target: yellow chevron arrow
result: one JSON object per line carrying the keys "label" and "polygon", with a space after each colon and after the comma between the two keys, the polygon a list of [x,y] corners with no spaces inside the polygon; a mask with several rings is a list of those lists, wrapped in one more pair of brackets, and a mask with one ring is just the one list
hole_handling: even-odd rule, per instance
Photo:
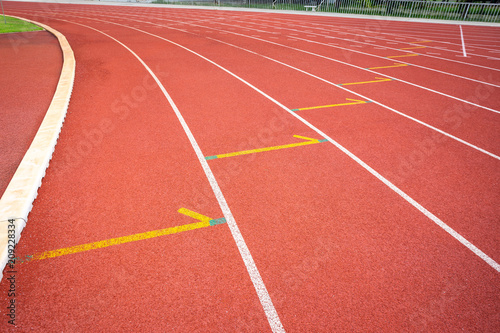
{"label": "yellow chevron arrow", "polygon": [[379,69],[390,68],[401,67],[410,66],[407,64],[400,64],[394,63],[396,64],[389,66],[375,67],[367,68],[370,69]]}
{"label": "yellow chevron arrow", "polygon": [[212,218],[206,216],[195,212],[185,208],[181,208],[177,211],[180,213],[193,218],[202,222],[199,224],[204,224],[204,226],[209,226],[210,224],[210,220],[212,220]]}
{"label": "yellow chevron arrow", "polygon": [[404,57],[419,56],[419,54],[414,53],[412,54],[399,55],[393,56],[388,56],[385,58],[395,58]]}
{"label": "yellow chevron arrow", "polygon": [[178,212],[191,217],[202,222],[200,222],[162,229],[121,237],[90,243],[43,252],[27,256],[22,260],[16,257],[16,261],[22,263],[36,260],[40,260],[52,258],[70,254],[92,250],[141,240],[188,231],[224,223],[226,222],[225,218],[213,219],[182,207]]}
{"label": "yellow chevron arrow", "polygon": [[307,140],[302,142],[284,145],[269,147],[255,149],[242,151],[211,156],[205,157],[206,160],[217,159],[228,157],[262,152],[282,149],[295,147],[313,144],[319,143],[327,141],[326,139],[319,140],[297,135],[293,136],[300,139]]}
{"label": "yellow chevron arrow", "polygon": [[370,81],[357,82],[351,83],[349,83],[337,84],[341,86],[352,85],[362,84],[371,83],[376,83],[381,82],[392,81],[392,79],[388,78],[384,78],[376,77],[374,78],[378,80]]}
{"label": "yellow chevron arrow", "polygon": [[369,101],[367,101],[352,99],[346,98],[346,100],[351,101],[353,101],[354,102],[335,104],[331,105],[327,105],[310,107],[294,109],[290,110],[292,111],[298,111],[314,109],[327,108],[340,106],[353,105],[360,104],[369,103]]}

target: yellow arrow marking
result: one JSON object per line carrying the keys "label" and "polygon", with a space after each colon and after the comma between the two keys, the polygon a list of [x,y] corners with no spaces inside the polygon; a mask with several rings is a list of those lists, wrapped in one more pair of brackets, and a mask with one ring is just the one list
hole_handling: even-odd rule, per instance
{"label": "yellow arrow marking", "polygon": [[381,82],[392,81],[392,79],[386,78],[374,77],[379,80],[371,81],[358,82],[350,83],[346,83],[340,84],[338,85],[344,86],[349,85],[353,85],[369,83],[374,83]]}
{"label": "yellow arrow marking", "polygon": [[208,224],[205,226],[209,226],[210,224],[210,220],[212,220],[212,218],[208,217],[190,210],[185,208],[181,208],[177,211],[180,213],[198,220],[202,222],[200,223]]}
{"label": "yellow arrow marking", "polygon": [[402,50],[407,50],[416,49],[427,48],[427,46],[416,46],[414,47],[400,48]]}
{"label": "yellow arrow marking", "polygon": [[290,110],[292,111],[296,111],[307,110],[325,108],[341,106],[352,105],[368,103],[368,101],[359,100],[346,98],[346,100],[352,101],[354,102],[337,104],[320,106],[301,108]]}
{"label": "yellow arrow marking", "polygon": [[326,139],[322,140],[319,140],[298,135],[294,135],[294,137],[302,139],[307,141],[302,142],[284,145],[255,149],[236,152],[217,155],[205,157],[206,160],[209,160],[219,158],[231,157],[241,155],[256,153],[262,152],[282,149],[295,147],[307,145],[314,144],[327,141]]}
{"label": "yellow arrow marking", "polygon": [[394,56],[388,56],[385,58],[394,58],[405,57],[418,56],[420,55],[415,53],[413,54],[398,55]]}
{"label": "yellow arrow marking", "polygon": [[178,212],[196,219],[202,222],[194,223],[152,231],[121,237],[90,243],[43,252],[32,255],[26,256],[23,261],[16,257],[16,261],[20,261],[20,263],[36,260],[40,260],[52,258],[101,248],[147,239],[193,230],[206,227],[217,224],[225,223],[225,219],[214,220],[208,217],[181,207]]}
{"label": "yellow arrow marking", "polygon": [[394,65],[390,66],[373,67],[367,69],[377,69],[390,68],[401,67],[410,66],[407,64],[397,64],[395,63]]}

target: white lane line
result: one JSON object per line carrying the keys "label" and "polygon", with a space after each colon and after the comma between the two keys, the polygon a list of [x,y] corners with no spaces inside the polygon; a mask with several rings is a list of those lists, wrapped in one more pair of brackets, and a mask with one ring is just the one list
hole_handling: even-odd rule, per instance
{"label": "white lane line", "polygon": [[[355,155],[303,118],[298,115],[282,104],[253,85],[224,67],[205,57],[200,54],[170,40],[136,28],[127,27],[161,39],[180,47],[196,55],[214,65],[240,81],[271,101],[284,110],[299,120],[314,131],[326,139],[360,165],[395,192],[430,219],[457,240],[482,259],[489,265],[498,272],[500,272],[500,265],[470,242],[430,212],[380,174]],[[128,27],[120,24],[120,26]]]}
{"label": "white lane line", "polygon": [[[465,62],[460,61],[452,59],[440,57],[429,55],[429,57],[435,58],[440,60],[458,63],[467,65],[477,67],[483,68],[491,70],[500,71],[500,69],[493,68],[476,64]],[[386,38],[372,37],[383,41],[387,41],[388,44],[401,44],[402,42],[398,43],[390,42],[393,40],[385,39]],[[359,43],[370,45],[374,45],[373,44],[365,43],[358,40],[345,39],[343,40],[352,41],[356,41]],[[364,35],[360,35],[355,33],[351,33],[349,34],[355,35],[359,38],[360,37],[369,37],[371,36]],[[318,28],[317,29],[321,30],[322,33],[320,34],[317,33],[318,36],[322,36],[323,31],[327,31],[326,29]],[[293,31],[297,31],[297,29],[293,29],[289,28],[287,30]],[[261,20],[270,23],[274,23],[266,20]],[[411,43],[405,42],[405,44],[412,45]],[[427,47],[431,48],[435,47],[429,46]],[[267,25],[268,27],[272,27],[273,26]],[[388,33],[384,33],[380,32],[382,34],[386,34]],[[336,37],[336,38],[341,39],[341,38]],[[227,25],[231,25],[229,24],[224,24]],[[459,51],[454,51],[457,52],[461,52]],[[483,56],[481,55],[476,55],[479,56]],[[243,22],[246,23],[248,22]],[[456,44],[451,44],[454,45]]]}
{"label": "white lane line", "polygon": [[[260,274],[229,207],[216,179],[211,170],[197,142],[180,112],[172,99],[160,81],[154,73],[138,55],[123,43],[111,36],[95,28],[82,24],[66,20],[58,19],[58,20],[79,25],[96,31],[110,38],[120,44],[137,58],[154,79],[170,104],[183,128],[195,152],[209,182],[220,206],[246,267],[263,308],[273,332],[285,332],[280,320]],[[134,27],[127,26],[112,22],[107,22],[139,31],[164,40],[182,48],[197,55],[198,54],[176,43]]]}
{"label": "white lane line", "polygon": [[463,34],[462,26],[460,24],[459,28],[460,26],[460,32],[462,45],[463,55],[465,57],[467,57],[465,45]]}
{"label": "white lane line", "polygon": [[[448,75],[454,76],[488,85],[492,85],[495,86],[500,87],[500,86],[466,77],[461,76],[459,75],[446,72],[435,69],[422,66],[418,65],[414,65],[417,67],[432,71],[434,71]],[[427,56],[443,60],[474,66],[488,69],[493,70],[499,70],[493,68],[459,61],[447,58],[442,58],[433,56],[431,52],[427,52],[421,55]],[[361,44],[374,46],[368,43],[350,39],[343,39],[336,37],[332,37],[334,38],[347,41],[354,41]],[[367,53],[362,53],[371,56],[377,57],[381,58],[379,56]],[[292,31],[297,31],[296,29],[292,29],[288,28],[287,30]],[[216,29],[210,27],[202,26],[202,27],[210,29]],[[401,51],[401,50],[389,47],[387,48],[391,49]],[[320,43],[311,40],[306,41],[311,42]],[[361,52],[356,50],[349,50],[355,52]],[[249,28],[238,26],[242,28],[248,29]],[[440,53],[433,53],[437,55],[440,55]],[[139,16],[137,15],[129,15],[130,16]],[[265,25],[268,27],[272,27],[273,26]],[[318,36],[322,36],[323,35],[315,34]],[[231,25],[229,24],[223,24],[226,25]],[[394,43],[395,44],[401,44],[399,43]],[[390,42],[388,43],[392,43],[394,42]]]}
{"label": "white lane line", "polygon": [[[464,103],[496,113],[500,113],[500,111],[484,106],[475,103],[441,92],[435,90],[430,88],[394,77],[389,75],[365,68],[346,62],[325,56],[283,44],[278,43],[259,38],[255,38],[255,39],[287,48],[291,49],[325,59],[369,72],[387,77],[399,82],[414,86],[418,88],[432,92]],[[321,44],[332,47],[330,45],[297,37],[297,39],[313,43]],[[249,38],[253,38],[244,34],[236,33],[232,33],[237,35]],[[483,84],[498,86],[493,84],[492,84],[480,81]],[[361,52],[361,51],[345,49],[354,52]],[[467,78],[463,78],[473,81],[478,81],[473,79]],[[457,75],[447,73],[453,76],[459,76]]]}
{"label": "white lane line", "polygon": [[[402,116],[418,123],[426,127],[436,131],[459,142],[494,158],[500,161],[500,157],[486,150],[468,142],[424,122],[392,108],[356,92],[350,90],[342,86],[339,86],[327,80],[304,71],[274,59],[255,53],[270,60],[274,61],[320,80],[324,82],[349,92],[367,100],[370,100],[374,103],[386,109]],[[320,57],[333,60],[341,63],[345,62],[335,60],[321,55],[319,55],[306,51],[274,42],[237,33],[233,33],[233,34],[266,42],[272,44],[283,46],[290,49],[297,50],[309,54],[313,54]],[[140,21],[143,23],[147,23],[153,25],[159,25],[155,23],[144,21]],[[108,21],[92,18],[94,20],[109,23]],[[358,66],[347,64],[356,68],[365,69]],[[249,50],[241,48],[241,49],[250,52],[254,52]],[[386,74],[385,77],[394,79]],[[179,30],[178,29],[169,27],[169,29]],[[493,110],[495,112],[500,113],[499,111]],[[205,38],[212,39],[209,36]],[[219,31],[217,28],[213,30]],[[239,48],[231,44],[227,44]],[[369,70],[370,71],[379,74],[379,73]],[[301,38],[295,37],[296,38],[302,40]],[[397,79],[394,80],[401,81]],[[115,24],[119,23],[112,23]]]}
{"label": "white lane line", "polygon": [[[431,71],[434,71],[443,74],[468,80],[479,83],[497,87],[500,87],[500,85],[498,85],[458,75],[419,65],[413,63],[413,66]],[[338,48],[374,57],[379,58],[385,59],[385,57],[368,53],[362,52],[362,51],[344,48],[339,46]],[[307,42],[323,45],[329,45],[320,42],[302,38],[298,37],[293,37]],[[463,102],[471,104],[469,102],[462,99],[456,98],[452,96],[441,93],[441,94],[451,98],[454,98]],[[419,87],[436,93],[440,93],[440,92],[421,86],[416,85]],[[220,29],[204,26],[199,26],[207,29],[213,29],[218,30]],[[144,23],[155,24],[155,23],[138,20],[137,21]],[[364,42],[356,41],[357,42],[366,45],[373,45]],[[399,81],[405,83],[410,84],[412,83],[398,79]],[[500,112],[489,108],[486,108],[490,111],[496,112]],[[238,33],[234,32],[235,35],[245,36],[245,35]],[[398,60],[393,60],[397,62],[404,63],[405,62]],[[292,29],[288,28],[287,30],[296,31],[296,29]],[[432,54],[429,52],[425,52],[427,53],[421,55],[425,55]],[[295,33],[290,33],[293,35],[298,35]],[[461,62],[460,63],[468,64],[470,63]],[[190,24],[193,26],[198,26],[200,25],[194,25]],[[285,46],[281,44],[277,44],[277,45]],[[131,16],[138,16],[136,15],[128,15]],[[350,41],[350,39],[344,39]],[[399,51],[399,49],[393,49]],[[351,66],[353,64],[347,64]],[[393,48],[388,47],[389,49]]]}
{"label": "white lane line", "polygon": [[[496,113],[500,113],[500,111],[473,103],[463,99],[456,97],[422,86],[406,81],[392,77],[386,75],[386,76],[398,81],[415,86],[419,88],[433,92],[471,105],[491,111]],[[375,73],[379,75],[384,75],[377,72],[370,70],[348,63],[343,62],[335,59],[323,56],[296,48],[281,44],[272,42],[267,40],[260,39],[254,38],[262,41],[269,43],[292,49],[309,54],[317,56],[350,66]],[[488,85],[497,86],[498,88],[498,85],[493,84],[449,73],[416,65],[416,67],[422,67],[422,68],[465,79],[477,82]],[[322,43],[318,42],[295,37],[295,38],[310,42],[325,45],[329,45]],[[243,36],[249,38],[253,37],[239,33],[234,32],[233,34],[240,36]],[[220,30],[218,29],[205,26],[198,26],[206,29],[209,29]],[[361,52],[361,51],[345,49],[346,48],[340,48],[347,50],[355,52]],[[156,24],[151,22],[139,21],[151,24]],[[381,57],[371,54],[367,54],[376,57]],[[468,64],[470,63],[460,62],[459,63]],[[297,35],[296,33],[290,33],[293,35]],[[128,15],[131,16],[138,16],[136,15]],[[248,30],[248,28],[244,28]],[[197,26],[199,25],[192,25]]]}
{"label": "white lane line", "polygon": [[457,141],[463,144],[490,156],[500,161],[500,157],[494,154],[464,140],[424,122],[392,108],[382,103],[378,102],[373,99],[351,90],[343,86],[340,86],[330,81],[305,71],[298,68],[275,59],[258,53],[233,44],[228,43],[223,41],[208,37],[207,38],[233,47],[256,55],[277,63],[302,73],[319,80],[323,82],[353,94],[365,100],[370,100],[371,102],[397,114],[402,116],[439,133]]}
{"label": "white lane line", "polygon": [[[463,64],[497,71],[500,71],[500,69],[498,69],[460,61],[447,58],[443,58],[434,56],[435,55],[442,55],[439,53],[426,52],[421,55],[442,60]],[[450,73],[440,71],[435,69],[417,65],[414,66],[433,71],[437,71],[449,75],[462,78],[473,81],[478,82],[489,85],[493,85],[492,84],[473,79]],[[347,41],[355,41],[362,44],[373,46],[375,45],[359,41],[348,39],[344,39],[336,37],[331,37],[325,36],[323,37],[329,38],[333,38],[342,40]],[[229,26],[228,30],[235,30],[234,25],[221,23],[224,25]],[[171,21],[177,23],[181,21],[171,20],[172,19],[159,18],[160,20],[167,21]],[[202,27],[205,29],[215,29],[215,28],[190,24],[192,26],[197,26]],[[125,13],[121,15],[141,17],[143,16]],[[299,31],[295,29],[286,28],[286,30],[293,31]],[[390,49],[400,51],[402,51],[398,49],[387,47]],[[297,36],[297,33],[289,33],[292,35]],[[371,56],[380,57],[372,54],[366,54]],[[164,27],[169,28],[169,26],[165,25],[160,25]],[[273,28],[274,26],[267,25],[265,26]],[[360,51],[354,50],[350,50],[354,52],[358,52]],[[252,29],[255,31],[260,31],[262,30]],[[315,34],[318,36],[322,36],[324,35]],[[98,15],[101,16],[108,16],[106,15]],[[155,24],[151,22],[147,23]],[[146,22],[144,21],[138,21],[141,22]]]}
{"label": "white lane line", "polygon": [[[276,100],[248,82],[222,66],[194,51],[188,48],[162,37],[137,28],[132,27],[108,21],[98,20],[107,23],[113,24],[135,30],[143,33],[166,41],[202,58],[240,81],[271,101],[291,115],[299,120],[321,136],[326,139],[382,182],[418,210],[449,234],[470,250],[498,272],[500,272],[500,264],[499,264],[438,218],[401,190],[355,155],[327,135],[303,118]],[[262,285],[268,298],[273,311],[276,315],[277,323],[272,322],[268,316],[268,319],[274,332],[274,327],[279,323],[279,329],[275,332],[284,332],[283,328],[268,294],[262,281]],[[234,224],[237,228],[235,221]]]}
{"label": "white lane line", "polygon": [[[500,88],[500,85],[478,80],[472,78],[466,77],[456,74],[446,72],[436,69],[429,68],[427,67],[412,63],[412,67],[416,67],[446,75],[466,80],[475,82]],[[377,55],[357,50],[353,50],[338,46],[334,47],[343,50],[350,51],[377,58],[387,60],[387,57]],[[328,46],[329,44],[324,43],[307,39],[304,39],[299,37],[295,37],[296,39],[311,43]],[[445,94],[422,86],[418,86],[418,87],[429,90],[436,93]],[[407,64],[407,62],[395,59],[391,61]],[[404,83],[413,84],[403,80],[397,79],[399,81]],[[354,65],[349,63],[349,65],[354,67],[361,68],[361,67]],[[452,96],[450,98],[455,98],[460,100],[459,98]],[[371,70],[363,68],[365,70],[371,71]],[[383,75],[383,74],[376,72],[378,74]],[[334,58],[327,58],[332,60]],[[308,53],[315,54],[310,52]]]}
{"label": "white lane line", "polygon": [[[372,37],[374,38],[385,41],[390,41],[394,39],[398,39],[398,37],[401,37],[401,34],[388,33],[382,32],[377,32],[380,34],[389,35],[393,38],[392,39],[388,39],[374,36]],[[308,27],[305,25],[297,25],[303,22],[298,22],[294,20],[287,20],[294,22],[293,25],[299,27]],[[359,36],[360,37],[371,37],[366,35],[362,35],[357,32],[351,32],[350,34]],[[363,32],[368,33],[373,32],[362,29],[360,26],[359,28],[353,30],[359,30]],[[445,43],[453,45],[457,45],[458,44],[434,40],[437,42],[441,43]],[[260,20],[269,23],[274,23],[274,22],[267,20],[262,19]],[[318,27],[317,30],[326,31],[326,29],[324,28]],[[331,31],[331,26],[328,26],[328,31]],[[413,39],[411,36],[405,36],[405,37]],[[421,38],[423,37],[414,36],[414,38]],[[326,26],[326,24],[322,24],[320,25]],[[451,51],[454,52],[461,52],[459,51]],[[428,33],[427,36],[431,36]],[[338,25],[336,28],[339,29]],[[481,55],[476,55],[479,56],[483,56]]]}

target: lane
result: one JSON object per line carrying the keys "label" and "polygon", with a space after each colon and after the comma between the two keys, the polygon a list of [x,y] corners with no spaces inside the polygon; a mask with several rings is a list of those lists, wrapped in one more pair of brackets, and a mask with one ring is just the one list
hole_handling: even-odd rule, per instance
{"label": "lane", "polygon": [[[478,116],[471,117],[471,112],[478,112],[468,105],[464,107],[455,104],[451,107],[443,109],[440,114],[435,112],[436,106],[442,105],[448,102],[446,97],[430,98],[428,97],[424,99],[426,103],[415,106],[416,103],[411,104],[408,111],[408,104],[404,110],[414,116],[436,126],[459,136],[464,136],[471,141],[496,152],[497,148],[495,136],[495,116],[480,110]],[[311,61],[306,57],[300,56],[294,56],[292,52],[287,59],[292,59],[294,64],[299,63],[299,67],[309,71],[321,77],[325,75],[325,69],[332,68],[329,62]],[[399,109],[398,105],[393,102],[399,103],[407,99],[406,90],[397,88],[393,90],[401,95],[401,97],[394,93],[390,95],[385,93],[385,90],[376,89],[371,92],[377,94],[371,100],[376,101],[382,99],[384,104]],[[361,74],[356,78],[352,76],[352,72],[344,70],[340,72],[338,67],[333,67],[336,69],[330,71],[326,77],[333,83],[344,82],[351,80],[354,82],[361,82],[374,80]],[[494,96],[492,89],[488,85],[486,88],[476,85],[469,94],[467,99],[476,102],[490,101],[494,103],[498,101]],[[294,47],[283,44],[279,41],[270,40],[268,42],[274,45],[283,45],[294,50],[301,50]],[[461,120],[472,118],[466,127],[462,126],[464,122]],[[246,36],[233,31],[232,34],[237,34],[233,40],[238,40],[240,36]],[[271,56],[275,55],[277,51],[281,57],[282,52],[272,49]],[[251,38],[261,41],[267,41],[257,37],[248,36]],[[259,48],[253,47],[258,52],[264,52]],[[414,89],[414,94],[419,94],[418,89]],[[482,137],[480,141],[476,141],[480,135]],[[192,32],[199,32],[196,29]],[[479,120],[479,124],[474,122]],[[478,128],[483,128],[479,132]]]}
{"label": "lane", "polygon": [[[479,83],[483,81],[489,82],[491,86],[498,88],[499,80],[498,75],[489,71],[478,72],[477,70],[470,68],[466,75],[474,77],[480,81],[472,81],[475,83]],[[366,56],[365,57],[366,53],[362,55],[353,54],[349,49],[341,49],[341,56],[338,58],[349,62],[353,62],[353,57],[357,59],[361,58],[362,62],[361,63],[361,67],[365,66],[372,66],[374,59],[370,60],[370,56]],[[440,91],[444,91],[444,93],[451,93],[452,95],[448,94],[446,95],[455,97],[457,94],[457,85],[451,85],[444,84],[436,87],[438,92]],[[378,57],[387,58],[387,62],[392,64],[394,60],[399,61],[397,58],[391,58],[394,57],[398,57],[398,54],[394,54],[391,56],[388,55],[387,51],[374,51],[379,54]],[[458,96],[462,98],[462,100],[469,96],[471,89],[466,86],[462,85],[458,85],[460,87],[465,87],[462,91],[458,91]],[[418,86],[424,86],[428,84],[428,80],[420,80],[415,83],[414,80],[406,81],[412,84],[418,84]],[[209,26],[199,26],[205,29],[215,29],[213,24]],[[266,34],[269,32],[259,29],[250,29],[260,33],[264,32]],[[223,23],[223,30],[227,29],[228,23]],[[327,45],[326,43],[316,42],[312,41],[315,44]],[[303,41],[311,42],[309,37],[308,39],[303,39]],[[451,78],[445,76],[443,80],[448,80]],[[329,55],[331,51],[327,50],[325,54]],[[140,17],[137,15],[133,14],[129,16],[136,17]],[[314,47],[317,45],[313,45],[311,50],[314,51]],[[494,103],[493,108],[495,108],[498,106]],[[327,46],[332,49],[332,44]],[[337,48],[340,46],[336,45],[333,47]],[[172,21],[169,19],[164,19],[167,21]],[[254,36],[261,36],[259,35],[251,34]],[[409,59],[408,57],[403,59],[405,60]],[[275,36],[269,38],[277,38]],[[410,55],[414,55],[414,53],[410,53]],[[235,24],[230,25],[235,27]],[[440,79],[439,76],[436,81]],[[412,57],[413,59],[418,57]],[[425,67],[425,63],[420,65],[424,65]],[[372,50],[369,51],[373,52]]]}
{"label": "lane", "polygon": [[[191,223],[193,219],[177,213],[178,208],[186,207],[214,218],[223,216],[195,155],[182,129],[161,92],[138,62],[122,46],[91,30],[47,18],[47,23],[65,33],[75,52],[78,61],[75,87],[67,118],[55,153],[17,252],[20,257],[38,252]],[[250,320],[241,313],[252,311],[252,326],[264,331],[270,329],[266,317],[230,232],[224,224],[210,228],[92,251],[23,264],[19,268],[18,321],[20,329],[55,330],[91,330],[97,325],[125,330],[149,329],[197,331],[215,331],[223,326],[238,331]],[[137,303],[156,305],[149,309],[146,322],[142,311],[137,311]],[[159,61],[155,69],[157,75],[170,79]],[[46,304],[50,299],[50,312],[39,304]],[[1,297],[5,305],[8,300],[6,291]],[[155,51],[153,56],[160,57],[162,53]],[[2,291],[8,287],[4,279]]]}
{"label": "lane", "polygon": [[[434,43],[436,42],[428,37],[419,39],[412,38],[403,40],[397,37],[387,39],[379,37],[379,31],[370,35],[366,35],[357,33],[345,32],[341,30],[336,30],[320,28],[298,22],[294,22],[293,26],[281,26],[279,30],[292,31],[310,37],[323,37],[327,36],[330,38],[340,42],[342,46],[351,47],[359,47],[363,45],[385,47],[402,55],[405,53],[414,53],[405,49],[413,46],[420,41],[430,41]],[[462,55],[461,46],[461,41],[456,50],[452,50],[437,46],[434,44],[425,44],[428,51],[439,51],[441,60],[449,61],[458,60],[456,57]],[[467,63],[479,66],[484,66],[493,67],[498,70],[498,64],[493,63],[486,58],[494,56],[489,54],[483,56],[467,58]],[[266,28],[272,29],[276,27],[276,22],[271,20],[258,20],[257,22],[247,21],[255,25],[254,28],[258,28],[266,30]],[[475,56],[470,51],[468,56]],[[420,50],[424,51],[423,56],[427,57],[424,50]],[[390,29],[390,25],[384,28]]]}
{"label": "lane", "polygon": [[[385,21],[381,21],[369,19],[359,19],[353,20],[346,18],[337,17],[333,19],[321,17],[316,18],[312,17],[306,21],[316,25],[323,25],[327,22],[335,26],[353,29],[362,29],[366,31],[375,30],[376,25],[386,25],[390,24],[392,32],[387,32],[384,34],[393,34],[397,36],[428,37],[451,38],[459,42],[459,37],[455,34],[450,34],[450,30],[456,32],[457,24],[426,23],[418,22]],[[491,26],[486,27],[469,25],[464,25],[473,33],[469,36],[479,40],[488,39],[498,41],[498,34],[495,33]],[[293,20],[294,16],[288,16],[287,20]]]}
{"label": "lane", "polygon": [[[350,32],[354,29],[344,29],[349,26],[357,27],[346,23],[346,20],[341,24],[338,22],[343,18],[336,18],[333,20],[329,18],[323,18],[323,23],[312,23],[314,18],[311,18],[306,21],[298,19],[293,15],[281,15],[270,20],[268,15],[263,14],[258,16],[250,15],[246,16],[249,20],[260,23],[264,22],[274,24],[282,22],[291,23],[296,27],[309,28],[311,33],[314,30],[324,33],[334,31],[345,36],[353,35],[358,41],[364,34]],[[399,22],[382,21],[372,20],[357,20],[367,22],[360,27],[362,32],[369,33],[374,37],[380,38],[384,40],[381,35],[388,35],[392,38],[388,42],[394,41],[394,38],[400,41],[404,42],[407,38],[395,33],[382,32],[381,28],[387,28],[389,24],[391,31],[395,30],[396,26]],[[458,25],[434,24],[434,28],[431,33],[427,32],[426,38],[432,37],[434,32],[441,31],[440,34],[439,36],[457,36],[457,41],[455,44],[457,54],[461,53],[460,49],[461,43]],[[411,25],[413,30],[426,31],[426,27],[433,24],[413,23],[407,23]],[[199,15],[194,16],[188,11],[183,12],[184,17],[203,17]],[[227,17],[234,17],[237,21],[240,17],[236,14],[228,14]],[[473,38],[477,41],[480,36],[470,35],[466,35],[467,38]],[[410,37],[407,42],[413,41],[420,36]],[[205,18],[211,15],[210,11],[205,11]],[[467,26],[467,29],[482,28],[480,27],[475,27]],[[446,29],[444,31],[440,29],[443,25]],[[491,27],[486,27],[486,29],[496,29]],[[290,24],[286,27],[290,29]],[[327,25],[325,21],[329,21]],[[332,29],[333,26],[337,29]]]}
{"label": "lane", "polygon": [[[360,44],[367,44],[361,41],[368,36],[346,32],[343,30],[336,30],[335,34],[333,38],[344,40],[348,43],[346,46],[353,46],[349,44],[355,43],[357,48]],[[428,58],[437,58],[441,60],[449,61],[455,63],[467,64],[471,65],[470,61],[467,62],[459,61],[457,57],[462,55],[462,51],[457,51],[457,53],[452,53],[449,58],[444,58],[436,56],[442,54],[430,51],[424,51],[423,54]],[[278,29],[282,30],[283,29],[302,33],[304,31],[303,29],[311,28],[311,26],[302,26],[304,28],[301,30],[297,30],[296,27],[301,27],[302,22],[293,21],[293,28],[288,25],[284,24],[280,24]],[[256,18],[258,23],[256,23],[257,27],[265,27],[266,25],[262,23],[262,21],[273,26],[280,20],[276,19],[271,20],[267,19],[259,19],[249,15],[244,17],[249,17],[253,22]],[[317,35],[322,36],[327,35],[330,31],[330,29],[324,29],[313,27],[317,31],[309,30],[304,30],[313,36]],[[405,47],[414,46],[410,43],[420,39],[411,39],[405,43],[400,40],[395,43],[394,40],[386,42],[388,47],[393,46],[396,44],[401,44],[401,47],[407,46]],[[378,29],[387,28],[388,21],[382,23],[376,22],[375,24]],[[136,15],[126,11],[121,11],[122,14],[128,15],[132,17]],[[160,17],[167,21],[176,21],[170,17],[169,17]],[[233,19],[233,24],[229,25],[230,26],[237,25],[241,22],[239,21],[235,23]],[[482,68],[486,66],[477,65],[472,64],[477,68]],[[349,35],[354,35],[354,39],[348,39]],[[179,23],[184,23],[185,19],[181,21],[177,21],[176,25]],[[379,31],[375,31],[375,37],[379,35]],[[487,64],[491,65],[491,61],[487,60]],[[204,19],[203,21],[210,21],[210,19]],[[373,46],[373,45],[377,46],[379,44],[368,44]],[[432,50],[436,51],[443,52],[441,50]],[[191,16],[182,16],[185,18]],[[116,10],[111,13],[115,14]],[[490,69],[490,67],[486,67],[486,69]],[[496,70],[500,70],[497,66]],[[371,43],[376,41],[371,40]],[[225,22],[218,22],[223,24]],[[220,20],[223,21],[229,21],[227,20]],[[492,56],[491,53],[488,57]]]}
{"label": "lane", "polygon": [[[360,39],[369,38],[372,43],[377,42],[380,44],[388,44],[396,42],[410,46],[412,42],[419,40],[434,40],[437,44],[428,47],[432,49],[446,50],[445,54],[448,58],[452,58],[458,54],[461,54],[461,44],[460,31],[458,26],[454,26],[442,33],[448,36],[452,36],[456,35],[458,38],[456,44],[438,45],[443,42],[439,38],[434,38],[433,34],[426,34],[425,37],[415,36],[407,36],[395,33],[382,32],[381,29],[393,31],[393,22],[372,23],[369,30],[361,29],[346,29],[342,26],[333,26],[330,24],[313,24],[308,21],[302,20],[303,21],[290,19],[281,22],[293,23],[293,26],[288,25],[287,29],[293,28],[293,30],[301,29],[302,31],[307,28],[309,33],[318,33],[323,35],[333,33],[337,35],[341,35],[348,39],[355,41],[359,41]],[[279,21],[267,19],[249,18],[249,20],[256,24],[261,24],[266,23],[272,25],[276,25]],[[488,58],[492,56],[484,53],[472,53],[476,52],[471,50],[471,55]],[[413,23],[413,29],[419,29],[419,24]],[[384,38],[385,35],[391,38]],[[472,38],[470,35],[466,38]]]}
{"label": "lane", "polygon": [[[405,55],[404,52],[411,53],[417,52],[425,56],[429,51],[427,51],[428,45],[432,46],[432,44],[421,44],[414,42],[423,41],[420,39],[414,39],[406,43],[399,41],[392,40],[387,43],[373,40],[372,36],[366,36],[357,34],[353,34],[354,38],[341,31],[332,31],[329,29],[317,29],[316,27],[315,31],[311,30],[307,31],[307,36],[306,40],[311,40],[312,36],[314,41],[321,37],[320,41],[333,45],[337,48],[343,46],[345,51],[349,51],[356,52],[365,50],[365,47],[374,47],[374,50],[368,48],[368,53],[384,57],[388,55],[386,52],[396,51],[392,55]],[[269,21],[265,21],[270,29],[275,29],[281,33],[285,31],[295,35],[304,35],[304,29],[308,29],[306,25],[301,29],[297,29],[298,24],[296,22],[293,27],[287,26],[276,26],[276,22]],[[477,74],[471,69],[465,75],[469,77],[476,78]],[[425,46],[425,49],[419,49],[416,51],[409,51],[409,48]],[[415,58],[406,58],[405,61],[414,63]],[[259,28],[263,24],[260,19],[256,24]],[[384,52],[375,51],[383,47]],[[425,60],[431,60],[434,58],[424,57]],[[434,69],[440,68],[435,66],[430,67]],[[450,73],[461,74],[453,71]],[[375,37],[379,34],[376,32]],[[324,40],[325,37],[329,39]]]}

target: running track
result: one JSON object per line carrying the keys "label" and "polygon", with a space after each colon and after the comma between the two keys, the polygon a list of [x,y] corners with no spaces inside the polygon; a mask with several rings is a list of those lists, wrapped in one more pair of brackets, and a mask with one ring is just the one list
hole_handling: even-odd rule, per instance
{"label": "running track", "polygon": [[[21,331],[106,331],[245,332],[444,331],[494,332],[499,330],[500,194],[500,27],[462,26],[467,54],[465,58],[458,25],[195,9],[15,3],[5,2],[5,12],[47,24],[64,34],[73,48],[77,63],[75,84],[66,120],[50,165],[17,250],[18,257],[36,256],[19,265],[17,323]],[[210,220],[208,227],[95,249],[44,259],[43,252]],[[222,155],[251,150],[249,154]]]}

